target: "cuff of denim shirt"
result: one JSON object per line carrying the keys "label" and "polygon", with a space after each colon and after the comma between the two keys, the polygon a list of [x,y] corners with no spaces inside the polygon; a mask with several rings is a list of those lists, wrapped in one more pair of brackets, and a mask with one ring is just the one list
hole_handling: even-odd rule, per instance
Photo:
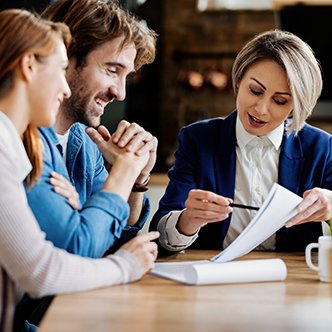
{"label": "cuff of denim shirt", "polygon": [[179,218],[181,214],[184,210],[179,211],[172,211],[160,219],[158,223],[157,229],[160,234],[159,241],[162,247],[170,251],[179,251],[187,248],[196,240],[198,236],[198,232],[191,236],[187,236],[180,233],[179,232],[176,227]]}
{"label": "cuff of denim shirt", "polygon": [[138,220],[135,224],[131,226],[127,225],[125,226],[124,230],[129,231],[137,232],[141,230],[144,226],[150,214],[151,208],[151,204],[149,199],[145,193],[144,198],[142,205],[142,209]]}
{"label": "cuff of denim shirt", "polygon": [[94,193],[86,202],[83,206],[83,208],[91,207],[96,208],[102,211],[113,219],[117,221],[117,223],[114,223],[114,233],[115,237],[120,238],[121,234],[123,230],[126,225],[128,217],[129,217],[130,209],[129,204],[125,201],[124,201],[120,195],[114,193],[103,191],[99,191],[101,192]]}

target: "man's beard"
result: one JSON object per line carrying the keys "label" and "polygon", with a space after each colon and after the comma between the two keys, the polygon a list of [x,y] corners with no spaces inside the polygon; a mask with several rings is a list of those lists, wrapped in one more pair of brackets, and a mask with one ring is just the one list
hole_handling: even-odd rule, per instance
{"label": "man's beard", "polygon": [[89,91],[86,90],[85,85],[79,73],[75,77],[68,82],[70,86],[72,93],[70,98],[63,101],[62,105],[62,109],[63,113],[67,119],[73,122],[79,122],[88,126],[97,127],[100,123],[100,118],[92,116],[91,113],[92,113],[89,109],[89,104],[90,96]]}
{"label": "man's beard", "polygon": [[73,122],[79,122],[86,125],[95,127],[100,124],[100,118],[90,116],[88,108],[88,96],[80,94],[73,94],[70,98],[63,101],[62,108],[64,114],[67,119]]}

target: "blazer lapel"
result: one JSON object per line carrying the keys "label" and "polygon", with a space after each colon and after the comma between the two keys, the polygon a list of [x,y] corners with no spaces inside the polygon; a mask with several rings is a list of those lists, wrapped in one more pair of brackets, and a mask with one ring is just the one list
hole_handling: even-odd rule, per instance
{"label": "blazer lapel", "polygon": [[[216,180],[216,184],[217,194],[227,197],[234,198],[235,184],[236,158],[236,141],[235,126],[236,122],[237,112],[232,112],[223,122],[219,131],[220,135],[216,147],[216,152],[214,156],[214,163]],[[229,227],[230,222],[230,218],[229,218],[221,223],[221,244],[225,236]]]}
{"label": "blazer lapel", "polygon": [[214,156],[214,163],[216,178],[216,186],[218,194],[220,194],[224,196],[233,198],[234,194],[235,187],[236,155],[236,139],[235,130],[236,114],[232,113],[222,124],[220,130],[220,134],[216,148],[216,152]]}
{"label": "blazer lapel", "polygon": [[278,180],[279,184],[297,194],[300,194],[299,191],[301,180],[301,176],[304,163],[304,158],[302,150],[301,143],[298,137],[295,137],[293,133],[287,137],[285,133],[283,138],[279,160],[279,169]]}
{"label": "blazer lapel", "polygon": [[[282,142],[280,155],[279,160],[279,166],[278,183],[284,187],[297,194],[302,195],[300,192],[300,187],[302,170],[304,165],[304,158],[300,140],[298,136],[296,138],[293,133],[289,137],[285,134]],[[287,235],[289,231],[286,227],[282,227],[276,234],[277,250],[281,250],[285,246]]]}

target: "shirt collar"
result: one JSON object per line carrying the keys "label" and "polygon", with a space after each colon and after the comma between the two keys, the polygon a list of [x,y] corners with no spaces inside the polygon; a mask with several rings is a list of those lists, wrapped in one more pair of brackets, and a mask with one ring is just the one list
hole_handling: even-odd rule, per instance
{"label": "shirt collar", "polygon": [[[257,136],[248,133],[244,128],[239,118],[239,116],[237,116],[236,125],[236,131],[237,143],[240,149],[244,148],[245,146],[253,140],[255,140]],[[284,132],[284,123],[282,123],[282,124],[266,135],[261,137],[263,138],[267,137],[266,138],[272,143],[276,150],[278,150],[279,149],[281,145]]]}
{"label": "shirt collar", "polygon": [[4,113],[0,111],[0,138],[4,143],[7,148],[7,152],[12,156],[15,162],[17,168],[16,170],[20,181],[23,182],[24,180],[31,171],[32,170],[32,166],[28,157],[22,141],[18,133],[16,128],[12,122]]}
{"label": "shirt collar", "polygon": [[56,133],[56,135],[60,144],[63,146],[66,144],[67,144],[68,139],[69,135],[69,130],[64,134],[60,134]]}

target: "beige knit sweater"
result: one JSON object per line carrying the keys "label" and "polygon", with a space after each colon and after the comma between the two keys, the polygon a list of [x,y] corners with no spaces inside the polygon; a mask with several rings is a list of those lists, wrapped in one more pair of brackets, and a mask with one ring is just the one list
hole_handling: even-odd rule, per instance
{"label": "beige knit sweater", "polygon": [[72,255],[60,249],[55,248],[52,243],[46,241],[28,205],[22,181],[30,171],[31,166],[25,152],[23,145],[15,128],[11,121],[0,111],[0,264],[1,268],[0,279],[0,301],[1,321],[0,330],[11,331],[15,304],[19,299],[22,290],[35,297],[87,290],[95,288],[129,282],[140,278],[142,274],[140,268],[132,254],[122,250],[104,259],[90,259]]}

